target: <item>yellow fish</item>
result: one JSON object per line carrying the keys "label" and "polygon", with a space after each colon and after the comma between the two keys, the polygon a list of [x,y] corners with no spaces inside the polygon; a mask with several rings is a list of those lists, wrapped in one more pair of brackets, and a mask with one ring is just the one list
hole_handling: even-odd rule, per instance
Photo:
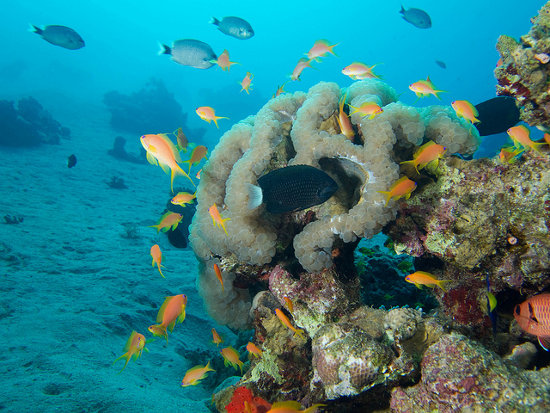
{"label": "yellow fish", "polygon": [[201,380],[205,378],[207,373],[215,371],[214,369],[211,369],[208,362],[206,366],[198,365],[188,370],[185,375],[182,381],[181,385],[182,387],[193,386],[199,384]]}
{"label": "yellow fish", "polygon": [[114,360],[113,364],[117,361],[123,358],[127,358],[125,364],[121,371],[123,371],[127,365],[130,359],[134,358],[135,359],[139,358],[144,350],[148,351],[145,347],[146,341],[144,336],[136,331],[132,331],[130,336],[125,345],[124,349],[126,352],[121,356]]}

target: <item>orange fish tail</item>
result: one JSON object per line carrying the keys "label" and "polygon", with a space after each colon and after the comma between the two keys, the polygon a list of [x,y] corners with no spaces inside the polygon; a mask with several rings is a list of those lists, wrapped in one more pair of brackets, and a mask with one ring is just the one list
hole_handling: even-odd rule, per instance
{"label": "orange fish tail", "polygon": [[[177,172],[180,175],[185,176],[193,185],[193,187],[197,187],[196,186],[193,181],[190,177],[186,172],[182,170],[180,166],[176,164],[174,168],[171,169],[171,189],[173,194],[173,181]],[[190,171],[191,165],[190,163],[189,167],[189,171]]]}
{"label": "orange fish tail", "polygon": [[389,202],[390,201],[392,196],[390,191],[376,191],[379,193],[383,194],[386,200],[385,206],[387,206]]}
{"label": "orange fish tail", "polygon": [[303,339],[306,340],[306,338],[304,334],[303,335],[304,330],[298,328],[297,327],[294,335],[298,335],[299,336]]}

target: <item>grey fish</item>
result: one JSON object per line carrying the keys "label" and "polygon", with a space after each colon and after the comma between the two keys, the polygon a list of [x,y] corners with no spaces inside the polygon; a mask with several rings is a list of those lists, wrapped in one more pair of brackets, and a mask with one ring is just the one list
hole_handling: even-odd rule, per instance
{"label": "grey fish", "polygon": [[69,27],[57,25],[49,25],[44,27],[43,29],[33,25],[31,25],[31,31],[41,36],[45,40],[50,43],[67,49],[74,50],[79,49],[85,46],[85,42],[78,33]]}
{"label": "grey fish", "polygon": [[172,60],[180,64],[200,69],[207,69],[214,65],[211,61],[218,60],[216,55],[208,44],[198,40],[192,39],[183,39],[174,41],[172,47],[161,44],[161,49],[158,54],[168,54],[172,56]]}
{"label": "grey fish", "polygon": [[439,60],[435,60],[435,63],[440,67],[444,69],[446,69],[447,66],[446,66],[445,62]]}
{"label": "grey fish", "polygon": [[248,39],[254,36],[254,31],[249,23],[245,20],[241,18],[233,16],[226,16],[221,21],[214,17],[212,18],[211,23],[217,26],[220,31],[225,34],[242,40]]}
{"label": "grey fish", "polygon": [[414,8],[410,8],[406,11],[402,5],[401,7],[400,13],[403,14],[403,19],[415,26],[416,28],[426,29],[431,27],[431,20],[429,15],[424,11],[420,9]]}
{"label": "grey fish", "polygon": [[249,201],[248,208],[253,209],[264,203],[268,212],[275,214],[302,210],[325,202],[337,191],[338,185],[330,176],[320,169],[307,165],[294,165],[271,171],[258,179],[258,186],[249,184]]}

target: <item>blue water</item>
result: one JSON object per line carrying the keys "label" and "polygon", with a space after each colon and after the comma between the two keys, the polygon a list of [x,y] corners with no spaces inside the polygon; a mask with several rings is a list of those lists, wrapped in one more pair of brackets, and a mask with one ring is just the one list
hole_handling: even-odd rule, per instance
{"label": "blue water", "polygon": [[[152,77],[162,80],[184,109],[189,128],[207,128],[202,142],[212,149],[222,134],[238,121],[257,112],[289,76],[297,62],[321,37],[337,44],[334,56],[329,56],[302,73],[301,81],[287,83],[285,91],[307,90],[320,81],[333,81],[344,87],[352,83],[340,70],[355,61],[377,65],[374,71],[398,91],[406,104],[427,105],[440,103],[433,97],[418,101],[407,85],[429,75],[435,86],[448,92],[441,95],[443,105],[460,98],[477,103],[496,96],[493,70],[499,57],[495,45],[500,33],[517,37],[528,32],[531,19],[544,2],[417,1],[403,5],[425,9],[432,18],[433,28],[421,30],[404,21],[398,12],[401,2],[239,1],[114,1],[21,0],[2,3],[0,82],[0,100],[35,96],[54,117],[72,129],[72,140],[26,151],[1,148],[2,168],[0,215],[18,214],[26,217],[20,225],[1,225],[0,240],[5,247],[0,262],[3,310],[0,321],[4,336],[1,363],[0,411],[205,411],[212,389],[232,373],[223,371],[196,388],[182,389],[178,386],[186,369],[215,357],[218,351],[210,342],[210,327],[220,328],[230,344],[238,342],[235,334],[209,321],[194,290],[195,264],[192,252],[172,250],[166,240],[144,226],[153,224],[166,201],[168,178],[153,166],[118,163],[105,154],[117,132],[110,131],[102,94],[114,90],[128,94],[140,89]],[[122,374],[110,364],[119,354],[132,329],[147,330],[165,296],[185,292],[190,298],[188,328],[179,325],[168,346],[156,341],[138,363],[131,362]],[[225,73],[217,65],[205,71],[178,65],[166,55],[158,56],[159,42],[169,44],[181,38],[194,38],[209,43],[217,54],[229,49],[231,60],[241,63]],[[27,30],[30,23],[39,26],[57,24],[72,27],[85,39],[86,47],[73,51],[54,46]],[[237,15],[251,22],[256,34],[251,40],[229,38],[208,22],[212,16],[219,17]],[[160,278],[150,266],[148,250],[153,240],[166,249],[167,281]],[[231,118],[219,121],[220,129],[199,119],[194,110],[199,106],[214,106],[217,115]],[[140,225],[141,238],[132,243],[119,236],[124,220]],[[485,137],[480,153],[491,155],[507,141],[506,136]],[[123,176],[131,188],[126,192],[108,190],[103,181],[114,175]],[[237,85],[248,71],[254,74],[252,92],[247,96]],[[64,163],[67,155],[78,152],[79,164],[70,172]],[[129,150],[138,150],[138,137],[127,136]],[[440,68],[434,60],[446,62],[447,69]]]}

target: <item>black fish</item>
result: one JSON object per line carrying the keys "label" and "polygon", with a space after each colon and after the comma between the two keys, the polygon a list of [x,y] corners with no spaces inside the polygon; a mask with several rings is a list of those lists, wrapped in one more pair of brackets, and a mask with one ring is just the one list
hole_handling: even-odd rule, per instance
{"label": "black fish", "polygon": [[514,98],[507,96],[501,96],[482,102],[475,106],[479,114],[477,118],[481,121],[475,125],[481,136],[485,136],[495,134],[506,132],[511,127],[517,124],[520,120],[520,112],[515,102]]}
{"label": "black fish", "polygon": [[402,5],[400,12],[403,16],[402,15],[403,19],[415,26],[416,28],[426,29],[431,27],[431,19],[429,15],[424,11],[420,9],[416,8],[410,8],[406,11]]}
{"label": "black fish", "polygon": [[327,174],[322,170],[306,165],[295,165],[286,167],[272,171],[258,179],[258,183],[259,187],[254,185],[249,185],[249,209],[253,209],[264,203],[268,212],[276,214],[279,213],[299,211],[313,206],[321,204],[326,201],[335,193],[338,188],[337,183]]}
{"label": "black fish", "polygon": [[68,168],[71,168],[75,166],[77,162],[77,159],[75,155],[73,154],[68,157],[67,164]]}

